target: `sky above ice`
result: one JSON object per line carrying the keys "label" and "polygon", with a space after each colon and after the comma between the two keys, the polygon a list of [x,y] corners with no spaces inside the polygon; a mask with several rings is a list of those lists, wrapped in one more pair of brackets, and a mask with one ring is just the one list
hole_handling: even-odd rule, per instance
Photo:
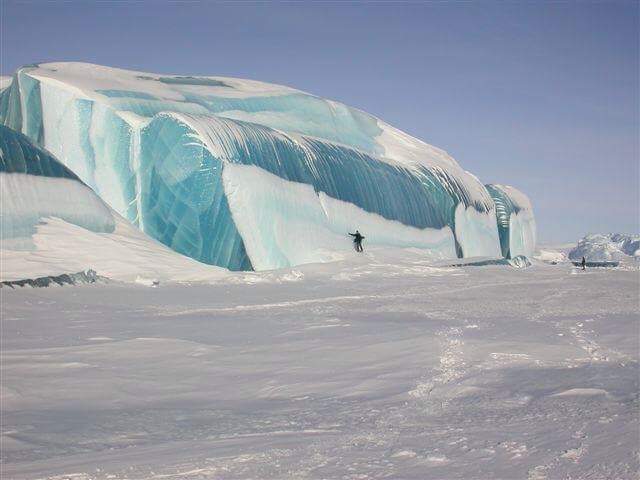
{"label": "sky above ice", "polygon": [[415,136],[446,150],[485,183],[508,183],[528,193],[535,207],[541,243],[571,241],[589,232],[640,232],[639,163],[639,4],[635,2],[581,3],[504,2],[364,3],[266,3],[56,2],[25,2],[2,0],[0,73],[7,76],[23,64],[51,61],[80,61],[160,73],[226,75],[285,84],[365,110]]}

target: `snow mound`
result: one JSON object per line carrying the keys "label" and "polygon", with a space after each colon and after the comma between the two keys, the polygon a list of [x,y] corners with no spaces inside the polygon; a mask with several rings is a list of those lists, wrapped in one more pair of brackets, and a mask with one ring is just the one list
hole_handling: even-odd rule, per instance
{"label": "snow mound", "polygon": [[566,254],[560,251],[547,249],[541,249],[532,257],[536,260],[553,265],[567,261],[567,257]]}

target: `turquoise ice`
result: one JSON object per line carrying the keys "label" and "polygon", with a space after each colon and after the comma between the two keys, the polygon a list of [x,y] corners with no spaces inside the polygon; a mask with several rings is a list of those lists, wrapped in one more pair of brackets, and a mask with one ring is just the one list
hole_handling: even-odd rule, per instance
{"label": "turquoise ice", "polygon": [[443,151],[410,136],[361,111],[287,87],[224,77],[164,76],[77,63],[54,63],[24,67],[15,74],[11,86],[0,93],[0,120],[46,148],[120,214],[153,237],[177,251],[198,260],[236,270],[276,268],[311,261],[324,261],[348,254],[350,246],[345,230],[367,227],[367,246],[417,247],[433,258],[508,255],[491,192]]}
{"label": "turquoise ice", "polygon": [[512,187],[502,185],[490,184],[485,186],[493,198],[496,207],[495,209],[502,255],[506,258],[514,258],[521,255],[526,256],[531,256],[535,248],[535,242],[536,230],[532,207],[528,198],[521,192]]}
{"label": "turquoise ice", "polygon": [[2,202],[2,215],[0,215],[0,237],[3,241],[3,248],[29,249],[31,244],[30,238],[36,231],[37,225],[45,218],[56,217],[95,232],[112,232],[115,227],[114,218],[106,205],[69,169],[60,163],[49,153],[35,146],[26,136],[0,124],[0,195]]}

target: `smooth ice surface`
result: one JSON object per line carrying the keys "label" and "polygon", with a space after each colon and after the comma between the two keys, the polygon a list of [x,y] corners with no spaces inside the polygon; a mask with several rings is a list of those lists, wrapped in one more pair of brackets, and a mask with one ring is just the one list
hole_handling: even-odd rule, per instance
{"label": "smooth ice surface", "polygon": [[454,239],[450,228],[446,226],[441,229],[419,228],[411,227],[396,221],[388,221],[379,215],[368,212],[350,203],[335,199],[321,192],[317,193],[311,185],[286,181],[255,166],[227,164],[223,172],[224,187],[234,220],[241,235],[252,263],[257,270],[263,270],[342,259],[351,255],[353,248],[348,232],[354,232],[356,226],[366,234],[365,243],[366,247],[388,246],[413,247],[425,250],[425,258],[433,259],[452,258],[456,256]]}
{"label": "smooth ice surface", "polygon": [[234,273],[214,285],[89,285],[40,289],[2,289],[2,477],[17,479],[197,479],[267,478],[537,479],[635,479],[639,468],[638,411],[638,294],[640,275],[636,269],[588,270],[540,264],[521,270],[505,266],[447,268],[430,266],[415,252],[375,249],[343,261],[261,273]]}
{"label": "smooth ice surface", "polygon": [[625,259],[625,257],[640,257],[640,235],[614,234],[591,234],[582,238],[578,243],[569,253],[570,260],[581,260],[584,256],[587,262],[595,262],[618,261]]}
{"label": "smooth ice surface", "polygon": [[455,209],[455,222],[457,239],[464,257],[492,256],[497,257],[501,257],[500,243],[496,224],[495,215],[492,210],[486,213],[478,212],[474,207],[466,207],[461,202]]}
{"label": "smooth ice surface", "polygon": [[[500,256],[494,199],[476,177],[465,171],[445,152],[412,137],[359,110],[287,87],[222,77],[165,76],[79,63],[51,63],[24,67],[17,71],[10,87],[0,93],[0,118],[3,123],[26,134],[35,142],[49,149],[118,213],[167,246],[200,261],[237,270],[280,267],[296,257],[318,259],[312,252],[281,251],[280,260],[255,253],[282,250],[283,243],[269,244],[270,238],[258,239],[263,245],[250,256],[238,223],[240,211],[231,212],[221,181],[223,170],[230,164],[254,165],[286,181],[305,184],[322,194],[382,218],[393,231],[395,222],[419,229],[451,230],[456,256]],[[513,214],[511,231],[514,256],[533,250],[528,219]],[[274,211],[268,203],[244,204],[242,212],[258,210]],[[391,245],[425,247],[397,237]],[[238,188],[266,190],[267,185],[238,184]],[[336,244],[327,242],[320,247],[330,252]],[[379,239],[380,244],[390,244],[390,235]],[[347,225],[351,231],[361,225]],[[428,256],[441,255],[438,250]]]}

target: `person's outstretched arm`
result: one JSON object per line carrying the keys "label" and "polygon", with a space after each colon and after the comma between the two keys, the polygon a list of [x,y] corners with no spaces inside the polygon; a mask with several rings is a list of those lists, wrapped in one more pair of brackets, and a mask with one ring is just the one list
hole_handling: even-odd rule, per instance
{"label": "person's outstretched arm", "polygon": [[348,233],[348,235],[355,237],[356,235],[357,234]]}

